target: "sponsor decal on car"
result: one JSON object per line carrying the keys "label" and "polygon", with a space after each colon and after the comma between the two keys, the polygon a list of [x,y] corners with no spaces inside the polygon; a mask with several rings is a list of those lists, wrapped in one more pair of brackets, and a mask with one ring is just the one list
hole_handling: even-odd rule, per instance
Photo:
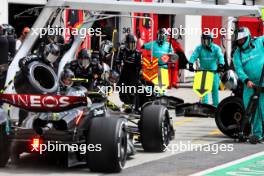
{"label": "sponsor decal on car", "polygon": [[49,95],[41,95],[21,94],[0,94],[0,100],[4,102],[15,106],[24,109],[31,111],[39,111],[37,112],[46,111],[62,111],[70,109],[76,107],[84,105],[87,105],[87,97],[69,96]]}

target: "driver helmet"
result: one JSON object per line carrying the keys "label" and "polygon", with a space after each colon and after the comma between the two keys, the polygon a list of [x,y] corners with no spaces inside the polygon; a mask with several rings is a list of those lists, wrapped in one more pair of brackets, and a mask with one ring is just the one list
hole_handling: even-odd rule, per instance
{"label": "driver helmet", "polygon": [[82,86],[73,86],[75,87],[71,87],[68,89],[67,90],[65,94],[67,96],[73,96],[86,97],[88,96],[88,92],[87,88],[86,88]]}
{"label": "driver helmet", "polygon": [[229,70],[225,72],[221,79],[221,80],[224,84],[227,89],[231,90],[235,90],[237,88],[238,84],[238,77],[236,73],[232,70]]}

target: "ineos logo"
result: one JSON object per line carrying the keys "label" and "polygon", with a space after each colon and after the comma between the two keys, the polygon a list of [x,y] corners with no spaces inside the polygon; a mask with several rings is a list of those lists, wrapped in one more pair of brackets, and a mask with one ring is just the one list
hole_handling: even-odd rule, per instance
{"label": "ineos logo", "polygon": [[61,97],[49,96],[31,95],[13,95],[12,100],[13,98],[13,103],[22,106],[33,107],[50,108],[61,107],[65,107],[69,105],[70,104],[69,99],[69,97]]}

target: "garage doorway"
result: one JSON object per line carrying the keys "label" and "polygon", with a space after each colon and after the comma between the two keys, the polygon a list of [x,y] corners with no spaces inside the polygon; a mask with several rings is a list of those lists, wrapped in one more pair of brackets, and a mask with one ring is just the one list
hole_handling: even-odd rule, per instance
{"label": "garage doorway", "polygon": [[[10,25],[11,25],[15,28],[17,37],[19,37],[24,27],[28,27],[31,28],[34,23],[39,15],[40,11],[41,12],[43,5],[30,4],[30,5],[21,4],[9,3],[8,7],[9,11],[8,20]],[[31,9],[34,8],[36,9]]]}

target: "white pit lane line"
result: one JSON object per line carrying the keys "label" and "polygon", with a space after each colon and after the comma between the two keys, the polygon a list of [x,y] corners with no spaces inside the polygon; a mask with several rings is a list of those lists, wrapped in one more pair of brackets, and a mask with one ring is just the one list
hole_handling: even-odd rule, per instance
{"label": "white pit lane line", "polygon": [[222,169],[238,164],[248,160],[250,160],[257,157],[264,155],[264,152],[261,152],[251,155],[248,156],[240,159],[229,162],[228,163],[217,166],[203,171],[190,175],[191,176],[202,176],[218,170]]}

